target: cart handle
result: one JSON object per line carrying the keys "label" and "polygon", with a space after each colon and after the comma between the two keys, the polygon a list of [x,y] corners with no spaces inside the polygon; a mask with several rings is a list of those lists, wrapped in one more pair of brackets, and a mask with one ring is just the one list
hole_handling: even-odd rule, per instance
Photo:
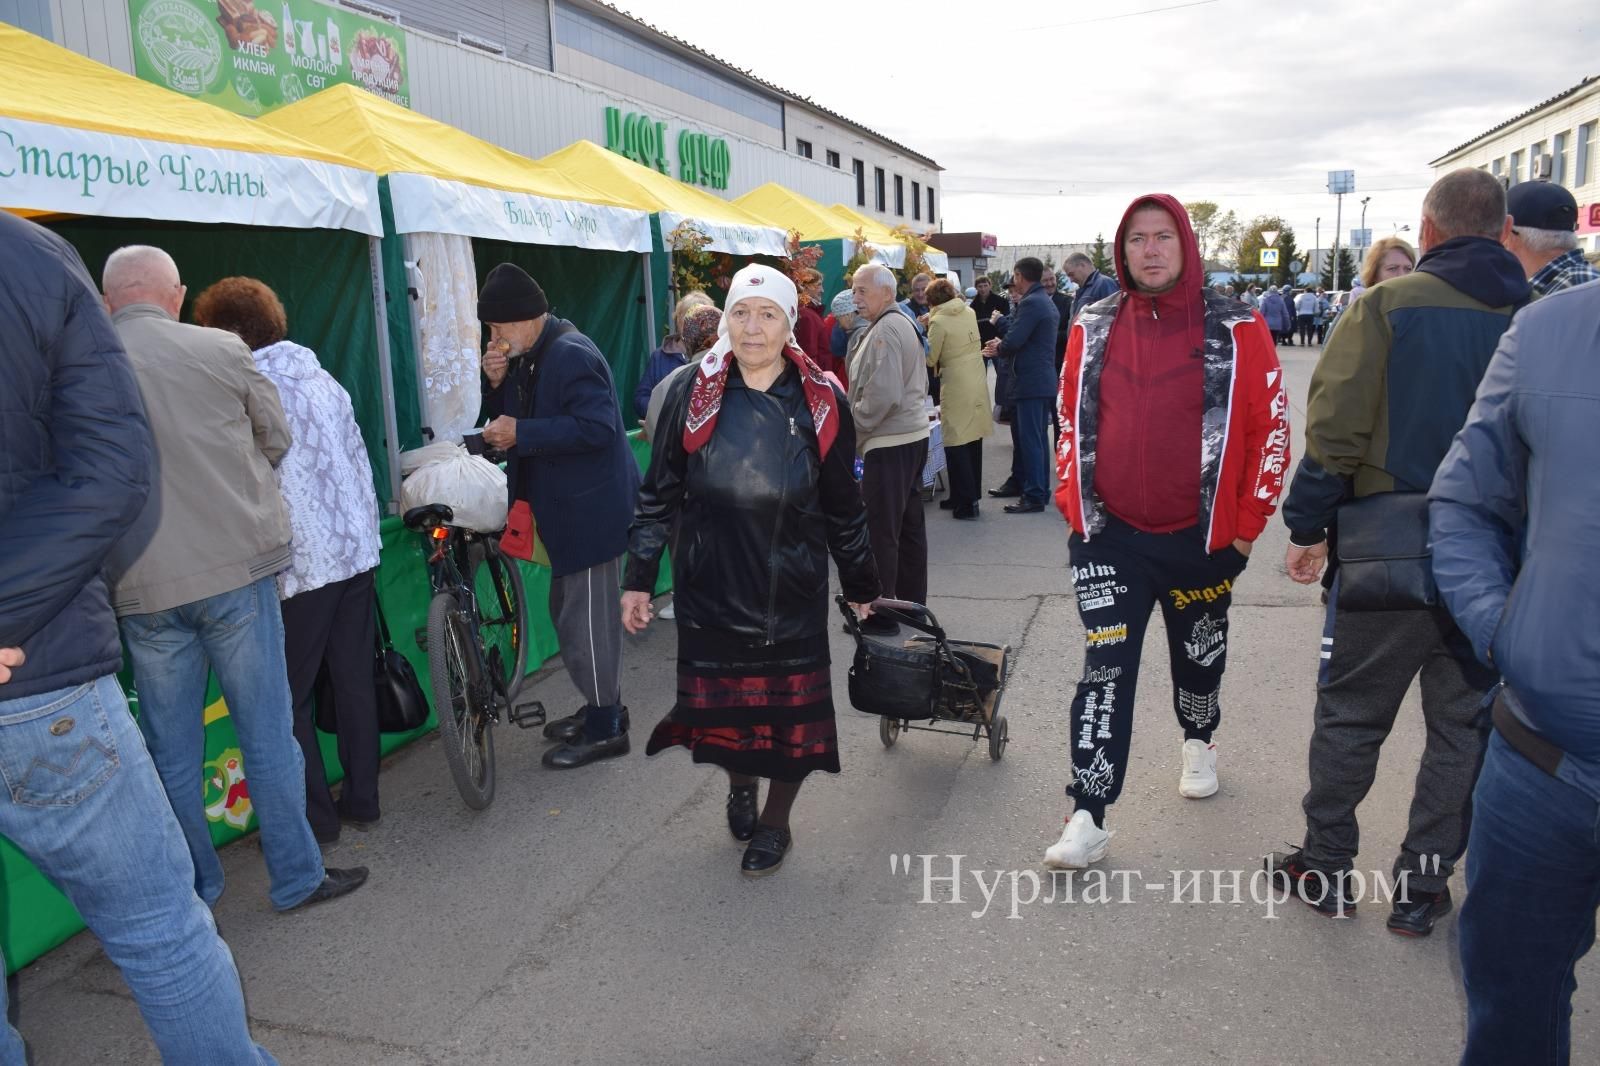
{"label": "cart handle", "polygon": [[[926,606],[903,600],[881,598],[872,602],[874,615],[881,613],[892,619],[933,637],[942,644],[946,639],[946,634],[931,611]],[[859,638],[861,634],[858,620],[854,611],[844,596],[840,595],[836,599],[851,634]]]}

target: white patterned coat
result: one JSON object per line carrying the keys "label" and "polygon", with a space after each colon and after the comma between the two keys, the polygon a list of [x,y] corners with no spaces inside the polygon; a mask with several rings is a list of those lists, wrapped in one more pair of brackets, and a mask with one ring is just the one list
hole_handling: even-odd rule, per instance
{"label": "white patterned coat", "polygon": [[276,468],[280,490],[289,512],[292,535],[290,566],[277,575],[281,600],[353,577],[377,566],[379,559],[378,508],[369,460],[347,391],[320,366],[313,351],[287,340],[253,352],[257,368],[276,385],[294,440]]}

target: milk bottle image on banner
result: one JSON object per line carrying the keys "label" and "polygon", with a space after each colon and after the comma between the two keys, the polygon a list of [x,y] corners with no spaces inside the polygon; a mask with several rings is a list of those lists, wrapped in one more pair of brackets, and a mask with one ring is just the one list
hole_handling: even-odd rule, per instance
{"label": "milk bottle image on banner", "polygon": [[282,6],[282,20],[280,24],[285,51],[292,59],[295,55],[297,50],[296,43],[296,30],[291,9],[285,2]]}
{"label": "milk bottle image on banner", "polygon": [[342,48],[339,27],[330,15],[327,19],[326,38],[327,42],[328,58],[335,67],[342,66]]}

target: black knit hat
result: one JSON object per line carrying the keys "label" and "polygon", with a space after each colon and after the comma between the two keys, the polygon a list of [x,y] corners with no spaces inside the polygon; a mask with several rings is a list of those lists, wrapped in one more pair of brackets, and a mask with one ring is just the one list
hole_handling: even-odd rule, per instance
{"label": "black knit hat", "polygon": [[545,314],[550,309],[545,294],[536,281],[522,269],[512,263],[501,263],[490,271],[480,291],[477,316],[480,322],[498,324],[534,320]]}

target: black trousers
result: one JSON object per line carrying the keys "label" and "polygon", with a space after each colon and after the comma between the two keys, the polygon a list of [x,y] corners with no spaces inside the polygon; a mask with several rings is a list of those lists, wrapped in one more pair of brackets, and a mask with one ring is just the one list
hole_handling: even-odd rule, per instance
{"label": "black trousers", "polygon": [[1142,647],[1152,609],[1159,601],[1166,628],[1176,716],[1186,739],[1210,740],[1221,716],[1219,693],[1226,662],[1228,617],[1233,582],[1245,568],[1246,558],[1231,547],[1212,553],[1206,550],[1203,530],[1197,526],[1170,534],[1148,534],[1111,517],[1105,530],[1088,540],[1074,533],[1070,540],[1072,575],[1086,637],[1085,669],[1071,705],[1071,743],[1073,778],[1067,789],[1080,809],[1102,808],[1118,799],[1127,768]]}
{"label": "black trousers", "polygon": [[945,450],[950,491],[949,497],[955,509],[959,511],[968,510],[979,502],[982,492],[982,451],[983,439],[979,439],[957,446],[945,445]]}
{"label": "black trousers", "polygon": [[[363,822],[377,819],[380,813],[378,796],[379,732],[374,684],[375,628],[375,588],[372,570],[292,597],[281,602],[288,676],[294,703],[294,733],[304,755],[307,796],[307,818],[318,840],[328,841],[340,835],[340,814]],[[336,707],[338,758],[346,774],[339,804],[332,799],[315,726],[315,693],[318,677],[324,666]]]}
{"label": "black trousers", "polygon": [[1302,314],[1297,316],[1297,324],[1301,344],[1310,346],[1314,333],[1314,316],[1309,314]]}
{"label": "black trousers", "polygon": [[867,514],[869,538],[877,565],[884,596],[925,604],[927,593],[927,544],[924,507],[920,493],[929,442],[925,439],[908,444],[874,449],[864,455],[863,498]]}

